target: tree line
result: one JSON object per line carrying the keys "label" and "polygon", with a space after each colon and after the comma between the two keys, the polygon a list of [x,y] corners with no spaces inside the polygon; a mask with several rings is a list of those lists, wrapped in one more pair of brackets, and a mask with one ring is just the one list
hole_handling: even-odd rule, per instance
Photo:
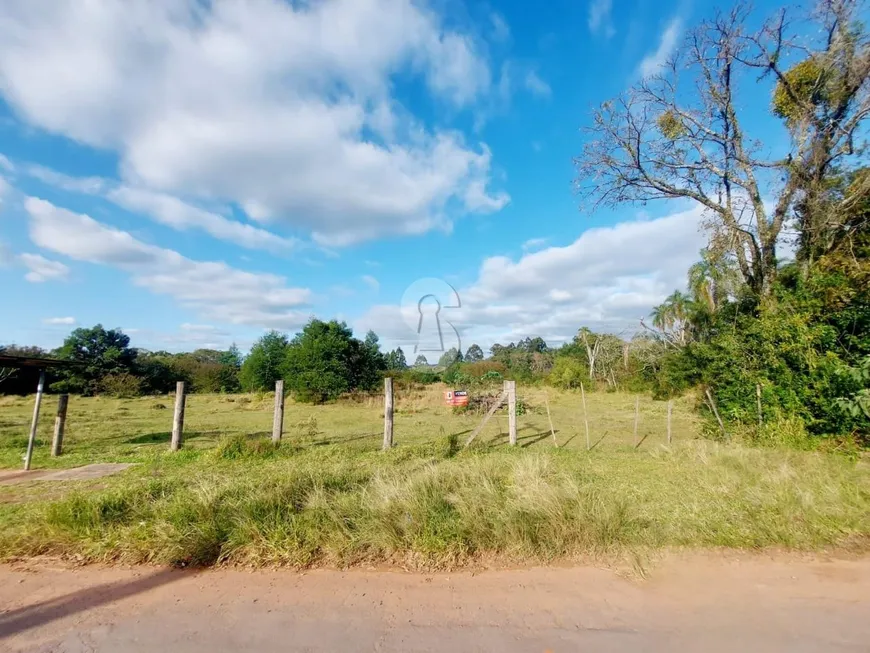
{"label": "tree line", "polygon": [[[822,0],[810,11],[789,6],[758,25],[744,2],[714,14],[689,31],[667,64],[594,112],[583,151],[576,159],[578,191],[595,206],[678,199],[701,206],[708,243],[687,273],[686,289],[674,291],[629,338],[580,328],[571,341],[555,349],[538,337],[492,346],[488,359],[479,345],[443,353],[434,367],[420,354],[410,369],[402,349],[381,353],[376,333],[357,340],[345,323],[313,320],[293,339],[274,331],[263,336],[243,359],[237,349],[172,354],[131,349],[126,334],[100,327],[76,330],[54,355],[83,363],[79,368],[57,372],[56,387],[76,392],[167,392],[178,378],[188,379],[195,392],[270,390],[279,377],[302,399],[321,402],[348,392],[374,390],[385,373],[414,382],[444,381],[469,386],[507,378],[573,388],[581,385],[650,392],[661,399],[696,390],[701,411],[710,416],[716,405],[727,424],[796,424],[807,433],[867,437],[870,432],[870,168],[866,164],[866,118],[870,113],[870,38],[861,20],[862,3],[857,0]],[[747,88],[769,90],[769,115],[781,123],[787,145],[779,156],[768,155],[764,134],[751,135],[744,112],[759,109],[744,94]],[[793,261],[779,258],[784,241],[792,241]],[[7,392],[15,377],[0,385]]]}
{"label": "tree line", "polygon": [[[259,338],[245,357],[234,344],[228,350],[198,349],[192,352],[176,353],[132,348],[129,336],[118,329],[107,329],[101,325],[73,330],[59,348],[49,352],[38,347],[0,346],[0,352],[12,355],[54,358],[75,363],[68,368],[52,369],[49,374],[50,390],[87,395],[105,394],[127,396],[168,393],[174,390],[177,381],[185,381],[190,392],[199,393],[268,391],[274,389],[275,380],[285,378],[285,387],[302,400],[320,402],[354,391],[369,391],[378,387],[385,372],[391,369],[402,370],[408,366],[401,348],[385,353],[380,352],[378,336],[370,331],[363,341],[355,338],[350,328],[343,322],[312,319],[293,339],[278,331],[270,331]],[[32,369],[0,371],[0,392],[26,394],[34,391],[37,373]]]}

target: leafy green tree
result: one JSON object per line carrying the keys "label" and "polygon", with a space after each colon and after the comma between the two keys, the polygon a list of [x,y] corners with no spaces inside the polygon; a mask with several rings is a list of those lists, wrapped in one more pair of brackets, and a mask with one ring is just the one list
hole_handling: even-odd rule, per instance
{"label": "leafy green tree", "polygon": [[416,367],[428,367],[428,361],[425,355],[420,354],[416,357],[414,365]]}
{"label": "leafy green tree", "polygon": [[297,394],[298,398],[303,401],[322,402],[353,390],[371,390],[377,385],[383,365],[383,357],[377,349],[377,338],[368,337],[366,343],[354,338],[351,330],[345,323],[333,320],[328,323],[313,318],[291,342],[287,348],[283,368],[283,372],[288,388]]}
{"label": "leafy green tree", "polygon": [[220,392],[233,393],[237,392],[241,389],[240,372],[243,360],[240,351],[234,342],[227,351],[221,352],[218,361],[221,367],[219,375]]}
{"label": "leafy green tree", "polygon": [[56,353],[57,358],[78,363],[74,367],[58,369],[57,373],[60,380],[51,387],[59,391],[79,393],[89,395],[98,393],[102,379],[109,375],[129,374],[133,371],[137,356],[137,351],[129,346],[130,338],[119,329],[108,330],[99,324],[93,327],[75,329],[65,340]]}
{"label": "leafy green tree", "polygon": [[287,335],[273,330],[263,335],[254,345],[241,367],[240,374],[240,380],[242,388],[247,391],[266,391],[273,390],[276,381],[282,377],[282,370],[288,345]]}
{"label": "leafy green tree", "polygon": [[173,356],[165,352],[140,352],[137,359],[136,372],[141,381],[141,393],[146,394],[164,394],[174,391],[176,382],[183,381],[190,383],[191,379],[182,371],[177,369],[173,364]]}
{"label": "leafy green tree", "polygon": [[439,359],[438,366],[447,367],[463,361],[461,352],[457,348],[453,347],[446,351]]}
{"label": "leafy green tree", "polygon": [[484,355],[483,351],[480,346],[476,344],[472,344],[465,353],[464,360],[471,363],[483,361]]}
{"label": "leafy green tree", "polygon": [[399,347],[391,352],[387,356],[387,369],[392,370],[405,370],[408,366],[403,350]]}
{"label": "leafy green tree", "polygon": [[[359,359],[354,368],[354,374],[352,378],[352,389],[370,390],[375,388],[382,379],[382,374],[387,368],[387,357],[380,351],[379,338],[374,331],[368,330],[363,343],[363,348]],[[354,339],[354,343],[359,341]]]}

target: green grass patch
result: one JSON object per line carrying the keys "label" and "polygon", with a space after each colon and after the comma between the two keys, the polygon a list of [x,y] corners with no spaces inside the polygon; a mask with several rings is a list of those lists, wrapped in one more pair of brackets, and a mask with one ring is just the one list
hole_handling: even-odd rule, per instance
{"label": "green grass patch", "polygon": [[866,464],[820,453],[735,448],[700,442],[644,454],[505,450],[450,453],[447,444],[382,453],[330,448],[299,450],[288,446],[256,448],[235,440],[179,464],[168,453],[122,476],[103,479],[109,487],[80,490],[56,500],[0,506],[0,549],[6,559],[48,553],[88,561],[154,562],[193,565],[221,563],[306,566],[393,562],[448,567],[491,556],[523,563],[673,546],[814,549],[870,534],[870,478]]}
{"label": "green grass patch", "polygon": [[[440,401],[441,387],[397,397],[396,449],[380,452],[383,418],[378,397],[318,406],[286,405],[284,442],[276,446],[269,441],[272,397],[191,396],[188,401],[184,450],[168,453],[170,410],[154,409],[155,403],[172,404],[168,399],[71,399],[64,457],[50,459],[51,397],[46,400],[33,467],[68,467],[95,462],[139,462],[121,475],[85,481],[0,486],[0,559],[49,554],[81,561],[155,562],[182,565],[236,564],[309,566],[384,563],[447,568],[492,558],[522,564],[604,555],[639,554],[664,547],[709,547],[814,549],[870,539],[870,472],[866,458],[783,447],[804,440],[802,432],[771,424],[750,447],[697,440],[698,427],[687,401],[675,403],[672,446],[666,446],[666,403],[642,399],[638,449],[634,447],[634,397],[626,394],[591,394],[588,398],[592,451],[586,451],[582,407],[576,394],[549,390],[548,400],[560,447],[553,448],[542,389],[523,391],[529,410],[519,418],[519,446],[506,446],[506,419],[496,416],[467,451],[461,447],[480,417],[456,415]],[[0,398],[0,464],[19,468],[31,404],[24,399]]]}

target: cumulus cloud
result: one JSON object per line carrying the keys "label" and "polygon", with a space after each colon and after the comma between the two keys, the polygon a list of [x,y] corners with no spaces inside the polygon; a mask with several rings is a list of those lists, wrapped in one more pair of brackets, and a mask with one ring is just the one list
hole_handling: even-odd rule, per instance
{"label": "cumulus cloud", "polygon": [[308,289],[288,287],[284,277],[271,274],[256,274],[233,268],[222,262],[207,262],[191,260],[174,251],[143,243],[127,233],[97,222],[88,216],[71,212],[41,199],[29,197],[24,205],[29,217],[30,239],[40,247],[76,260],[111,266],[129,273],[135,284],[157,294],[169,295],[182,305],[218,322],[283,329],[293,328],[305,322],[308,314],[298,310],[309,301],[311,294]]}
{"label": "cumulus cloud", "polygon": [[446,229],[459,213],[498,210],[507,200],[488,191],[491,157],[485,146],[466,142],[461,134],[423,124],[402,107],[391,94],[394,75],[413,75],[422,80],[436,101],[459,107],[470,106],[492,90],[489,63],[473,37],[444,25],[436,11],[412,0],[326,0],[316,3],[290,3],[282,0],[153,2],[142,0],[77,3],[66,0],[4,3],[0,13],[0,94],[27,122],[86,144],[117,151],[125,184],[186,198],[234,202],[257,221],[283,223],[312,232],[318,243],[344,245],[388,234],[418,234],[435,228]]}
{"label": "cumulus cloud", "polygon": [[33,283],[38,283],[55,280],[64,281],[68,278],[70,270],[65,264],[55,261],[50,260],[38,254],[25,253],[18,256],[18,260],[29,270],[25,275],[26,280]]}
{"label": "cumulus cloud", "polygon": [[71,326],[76,324],[76,319],[73,317],[53,317],[51,318],[46,318],[42,320],[43,324],[51,326]]}
{"label": "cumulus cloud", "polygon": [[660,38],[659,44],[657,49],[643,58],[639,66],[639,72],[642,77],[646,78],[657,74],[666,63],[677,47],[678,40],[682,31],[682,21],[679,17],[675,17],[668,24]]}
{"label": "cumulus cloud", "polygon": [[111,190],[107,194],[107,198],[125,209],[148,216],[160,223],[180,231],[192,229],[200,229],[218,239],[227,241],[248,249],[263,249],[277,253],[288,252],[300,244],[297,239],[281,237],[261,228],[239,222],[215,213],[199,208],[170,195],[128,186],[122,186]]}
{"label": "cumulus cloud", "polygon": [[[640,319],[674,289],[685,285],[685,271],[698,257],[705,240],[699,229],[702,213],[698,210],[690,210],[654,220],[637,220],[585,231],[577,240],[567,246],[551,247],[525,254],[516,260],[501,255],[484,259],[475,281],[458,289],[462,307],[442,311],[442,317],[458,328],[464,343],[488,344],[515,340],[528,336],[541,336],[552,344],[569,340],[581,326],[618,333],[637,330]],[[372,328],[388,342],[413,346],[417,335],[400,305],[375,306],[358,321],[357,328],[361,330]]]}
{"label": "cumulus cloud", "polygon": [[37,164],[28,164],[22,169],[26,174],[47,184],[72,192],[100,196],[127,210],[149,218],[159,223],[180,231],[199,229],[218,239],[230,242],[244,248],[265,250],[281,254],[296,248],[300,243],[299,239],[282,237],[267,230],[237,221],[191,204],[174,196],[142,188],[120,185],[102,177],[75,177]]}

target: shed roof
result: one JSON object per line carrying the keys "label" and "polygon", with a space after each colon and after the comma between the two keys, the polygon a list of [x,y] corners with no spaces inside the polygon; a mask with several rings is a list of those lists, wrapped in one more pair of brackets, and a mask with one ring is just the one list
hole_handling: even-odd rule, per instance
{"label": "shed roof", "polygon": [[35,368],[42,369],[51,368],[74,367],[79,366],[81,363],[56,359],[0,354],[0,367],[23,368]]}

